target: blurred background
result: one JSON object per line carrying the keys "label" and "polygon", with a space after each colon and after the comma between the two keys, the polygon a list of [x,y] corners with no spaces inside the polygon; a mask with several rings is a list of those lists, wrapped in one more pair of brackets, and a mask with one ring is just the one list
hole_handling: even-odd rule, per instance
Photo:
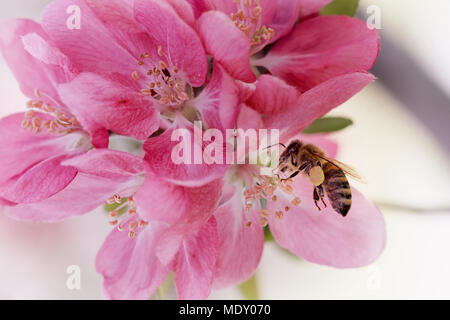
{"label": "blurred background", "polygon": [[[367,177],[369,184],[356,186],[379,206],[386,219],[388,239],[385,252],[373,265],[359,269],[339,270],[307,263],[284,253],[273,244],[267,244],[257,276],[260,299],[431,299],[450,298],[450,44],[449,38],[450,26],[450,0],[422,1],[361,0],[358,15],[360,19],[368,20],[367,6],[375,5],[380,9],[382,46],[380,57],[372,72],[377,76],[378,80],[331,114],[351,117],[356,123],[351,127],[332,136],[340,145],[338,159],[355,167]],[[102,280],[94,268],[95,256],[110,228],[100,211],[57,224],[41,224],[21,223],[7,218],[0,213],[0,299],[102,299]],[[26,102],[6,65],[0,56],[0,117],[23,110]],[[37,19],[48,0],[3,1],[0,5],[0,20],[23,17]],[[77,264],[81,269],[81,290],[69,290],[66,285],[67,267]],[[234,287],[226,290],[213,292],[211,299],[242,298],[240,291]]]}

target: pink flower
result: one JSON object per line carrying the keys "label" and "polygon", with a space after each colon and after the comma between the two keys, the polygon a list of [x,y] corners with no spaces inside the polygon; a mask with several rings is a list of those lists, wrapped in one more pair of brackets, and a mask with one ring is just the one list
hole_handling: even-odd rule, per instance
{"label": "pink flower", "polygon": [[[212,76],[207,79],[207,57],[200,39],[192,27],[194,19],[191,7],[183,1],[135,0],[132,6],[130,1],[105,1],[62,0],[53,3],[45,10],[42,20],[43,27],[59,49],[67,55],[82,73],[69,83],[60,86],[58,91],[65,103],[73,108],[80,123],[94,135],[107,129],[118,134],[130,136],[140,140],[148,139],[144,147],[151,156],[147,159],[154,172],[164,179],[188,186],[198,186],[222,177],[226,169],[226,165],[179,165],[174,168],[168,151],[176,144],[170,140],[172,131],[181,128],[193,130],[193,121],[201,120],[205,128],[225,129],[234,126],[239,110],[238,89],[233,80],[219,65],[215,64]],[[84,23],[80,30],[68,30],[65,25],[65,8],[70,4],[79,5]],[[197,87],[205,87],[200,94],[195,93]],[[173,166],[168,171],[167,166]]]}
{"label": "pink flower", "polygon": [[[247,82],[256,81],[252,68],[264,68],[272,75],[282,79],[302,92],[306,91],[323,82],[336,76],[355,72],[368,71],[375,61],[379,51],[379,38],[376,30],[369,30],[363,21],[345,16],[320,16],[309,18],[303,17],[318,11],[330,1],[268,0],[260,1],[193,0],[196,9],[205,11],[198,20],[198,29],[208,53],[218,60],[234,78]],[[276,41],[273,47],[267,53],[261,50]],[[294,25],[300,15],[302,16],[298,25]]]}
{"label": "pink flower", "polygon": [[[309,181],[301,177],[294,179],[292,183],[280,183],[276,188],[264,182],[266,178],[260,175],[259,165],[232,165],[228,170],[223,183],[213,182],[203,187],[193,188],[178,186],[156,178],[155,173],[148,171],[144,182],[132,197],[135,205],[132,209],[134,217],[120,225],[124,231],[113,230],[97,256],[97,268],[105,277],[104,287],[106,296],[112,298],[148,298],[165,279],[169,271],[175,271],[175,282],[179,298],[206,298],[212,288],[220,289],[249,279],[259,264],[264,245],[263,227],[269,225],[276,241],[283,247],[311,262],[342,268],[364,266],[375,260],[383,250],[385,242],[385,222],[379,211],[356,190],[352,188],[353,204],[345,219],[329,207],[319,212],[315,206],[312,197],[313,187]],[[274,127],[294,127],[293,131],[298,132],[312,121],[348,99],[372,81],[374,76],[366,74],[351,74],[331,79],[298,97],[294,89],[294,97],[285,97],[286,101],[296,101],[284,110],[268,116],[265,125],[256,110],[243,106],[238,122],[240,128],[262,128],[269,124]],[[302,135],[299,139],[319,146],[333,158],[336,153],[336,145],[319,135]],[[255,192],[255,182],[259,182],[259,188],[266,194],[267,208],[263,209]],[[289,131],[282,131],[283,142],[297,137]],[[268,101],[275,100],[273,96],[286,92],[266,91]],[[135,233],[142,219],[147,227]],[[79,160],[84,165],[93,161]],[[208,209],[197,210],[199,205]]]}
{"label": "pink flower", "polygon": [[[61,165],[62,162],[88,150],[94,145],[105,148],[108,142],[101,139],[93,140],[79,123],[71,109],[62,102],[57,90],[58,85],[74,78],[78,72],[67,57],[55,47],[38,23],[28,20],[16,20],[3,23],[1,27],[0,48],[6,61],[17,79],[24,94],[31,99],[27,104],[28,111],[6,117],[0,120],[0,142],[5,153],[0,159],[0,202],[12,207],[9,212],[19,210],[24,206],[38,203],[56,195],[72,183],[78,173],[75,169]],[[30,211],[28,215],[35,214]]]}
{"label": "pink flower", "polygon": [[[218,233],[218,255],[214,287],[221,288],[246,280],[252,275],[259,263],[263,248],[264,237],[261,226],[269,225],[273,236],[280,246],[309,261],[341,268],[364,266],[374,261],[382,252],[385,244],[385,227],[384,220],[378,209],[361,195],[356,189],[352,188],[352,207],[345,219],[328,206],[319,213],[313,202],[313,186],[307,179],[300,177],[294,178],[292,184],[281,183],[275,189],[264,176],[260,176],[258,167],[253,165],[231,166],[225,179],[224,198],[215,214]],[[330,79],[299,96],[295,89],[277,90],[267,85],[261,92],[256,90],[254,100],[258,102],[259,109],[265,116],[263,121],[256,120],[262,115],[251,108],[243,107],[237,127],[270,128],[280,129],[280,140],[286,143],[295,138],[320,146],[330,157],[335,157],[336,147],[322,138],[307,135],[297,136],[301,131],[313,121],[350,98],[373,80],[373,76],[366,73],[352,73]],[[260,201],[261,196],[267,200],[267,208],[262,207]],[[258,81],[264,84],[268,79],[276,81],[274,77],[266,79],[261,76]],[[275,103],[280,100],[287,104]]]}
{"label": "pink flower", "polygon": [[[63,164],[76,168],[81,177],[91,177],[92,188],[85,186],[89,193],[82,198],[71,190],[64,191],[93,206],[98,205],[107,198],[110,203],[118,202],[121,206],[111,213],[111,224],[115,227],[98,253],[96,265],[98,272],[104,276],[104,292],[106,297],[113,299],[149,299],[171,271],[175,272],[175,282],[179,298],[204,299],[210,294],[216,265],[217,237],[216,219],[211,215],[217,207],[222,194],[222,183],[219,179],[201,187],[182,187],[161,180],[152,172],[143,160],[124,152],[102,149],[96,149],[67,161]],[[104,197],[105,191],[111,191],[111,185],[116,189],[109,197]],[[125,214],[119,214],[121,207],[128,207]],[[104,190],[97,189],[97,185],[104,185]]]}
{"label": "pink flower", "polygon": [[[0,121],[2,144],[14,153],[9,157],[0,157],[0,204],[9,206],[6,214],[22,219],[52,221],[86,213],[106,202],[120,206],[110,214],[114,227],[97,256],[96,268],[103,275],[105,296],[114,299],[127,298],[148,299],[170,273],[174,272],[178,298],[204,299],[213,288],[220,288],[249,279],[259,263],[264,244],[263,228],[267,225],[280,245],[308,261],[342,268],[366,265],[376,259],[384,248],[385,230],[383,217],[376,208],[353,188],[353,206],[345,219],[329,208],[318,212],[313,203],[311,183],[301,178],[273,185],[261,174],[259,165],[175,164],[170,156],[175,145],[171,134],[177,129],[195,130],[194,121],[201,121],[204,127],[224,131],[229,128],[280,129],[282,143],[297,138],[304,128],[363,89],[375,78],[367,72],[378,54],[378,35],[356,19],[344,17],[312,17],[328,1],[266,0],[255,1],[195,0],[59,0],[48,6],[43,15],[41,27],[26,20],[11,23],[13,32],[1,36],[2,50],[16,75],[25,94],[36,99],[29,105],[40,112],[11,116]],[[108,149],[109,131],[143,141],[144,159],[127,153]],[[82,13],[80,29],[67,29],[66,7],[76,4]],[[322,147],[330,157],[336,154],[336,146],[323,137],[300,135],[301,139]],[[270,73],[254,72],[255,68],[266,68]],[[206,54],[213,55],[214,62],[210,63]],[[39,132],[44,128],[50,129],[49,133]],[[19,130],[20,126],[36,131]],[[295,26],[298,16],[303,19]]]}

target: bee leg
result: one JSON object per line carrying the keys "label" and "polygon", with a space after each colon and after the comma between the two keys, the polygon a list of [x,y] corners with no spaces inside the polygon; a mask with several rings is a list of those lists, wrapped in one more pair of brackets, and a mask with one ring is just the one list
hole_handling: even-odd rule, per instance
{"label": "bee leg", "polygon": [[319,211],[321,211],[321,209],[319,205],[318,204],[319,200],[321,199],[317,190],[317,187],[315,187],[313,192],[313,196],[314,202]]}
{"label": "bee leg", "polygon": [[298,175],[300,171],[298,169],[297,171],[292,174],[292,175],[287,178],[281,179],[283,181],[288,180]]}
{"label": "bee leg", "polygon": [[324,200],[325,195],[324,192],[323,185],[320,185],[315,188],[318,189],[318,193],[323,204],[326,209],[327,205]]}

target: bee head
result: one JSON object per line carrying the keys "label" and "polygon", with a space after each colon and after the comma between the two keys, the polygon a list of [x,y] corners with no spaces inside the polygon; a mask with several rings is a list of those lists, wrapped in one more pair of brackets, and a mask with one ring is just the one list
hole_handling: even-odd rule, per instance
{"label": "bee head", "polygon": [[280,156],[278,170],[284,174],[286,175],[290,175],[296,171],[297,171],[297,157],[302,144],[299,140],[295,140],[294,141],[290,143]]}

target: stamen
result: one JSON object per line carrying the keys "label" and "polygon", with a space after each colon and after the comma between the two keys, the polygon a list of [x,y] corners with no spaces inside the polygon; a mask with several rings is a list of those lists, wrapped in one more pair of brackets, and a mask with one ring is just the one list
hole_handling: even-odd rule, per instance
{"label": "stamen", "polygon": [[[109,216],[114,219],[108,222],[110,225],[116,227],[118,231],[124,231],[124,224],[128,223],[128,236],[131,240],[136,237],[140,231],[148,225],[148,222],[138,217],[136,207],[133,196],[127,198],[123,198],[117,194],[106,200],[106,203],[110,205],[119,204],[111,213],[110,211]],[[129,214],[125,214],[127,209]]]}
{"label": "stamen", "polygon": [[[292,185],[292,179],[282,180],[277,177],[259,176],[255,176],[256,181],[253,186],[244,190],[245,203],[247,210],[256,204],[260,208],[259,213],[261,219],[267,219],[271,213],[266,207],[266,206],[269,201],[276,202],[281,192],[283,193],[285,198],[294,206],[299,206],[301,202],[299,197],[295,196]],[[284,214],[291,210],[291,205],[285,205],[280,208],[280,206],[275,206],[277,208],[274,214],[278,219],[282,219]],[[263,199],[266,204],[263,208]],[[278,191],[278,195],[274,194]]]}
{"label": "stamen", "polygon": [[[142,70],[141,74],[146,74],[149,80],[148,86],[141,89],[140,91],[142,95],[151,97],[158,101],[162,105],[178,106],[190,98],[186,92],[186,82],[175,76],[179,71],[176,66],[170,66],[166,60],[161,59],[154,65],[149,70],[149,61],[146,65],[143,60],[138,61],[139,65],[144,66],[145,64],[146,69]],[[164,54],[162,46],[158,46],[157,53],[162,58]],[[137,70],[131,75],[135,81],[139,80],[139,74]],[[141,57],[147,56],[144,52]]]}
{"label": "stamen", "polygon": [[301,203],[301,201],[299,197],[295,197],[291,202],[294,206],[299,206]]}
{"label": "stamen", "polygon": [[237,6],[237,11],[230,14],[231,19],[240,30],[245,33],[248,38],[250,39],[253,46],[260,45],[263,41],[267,42],[271,40],[274,36],[275,32],[272,28],[262,25],[262,16],[263,8],[259,4],[259,0],[244,0],[243,2],[239,1],[233,1]]}
{"label": "stamen", "polygon": [[[72,116],[68,116],[62,112],[58,111],[53,107],[45,103],[42,100],[31,100],[27,102],[26,106],[29,110],[25,113],[25,119],[22,123],[23,128],[30,131],[32,130],[36,133],[42,132],[42,129],[46,129],[48,133],[67,134],[81,128],[76,118]],[[46,114],[54,118],[53,120],[43,119],[36,115],[35,110]],[[44,95],[37,88],[34,91],[34,95],[39,99]],[[51,100],[51,97],[49,97],[44,94],[47,98]]]}
{"label": "stamen", "polygon": [[283,212],[281,211],[277,211],[276,213],[275,211],[275,215],[278,219],[282,219],[283,217]]}

